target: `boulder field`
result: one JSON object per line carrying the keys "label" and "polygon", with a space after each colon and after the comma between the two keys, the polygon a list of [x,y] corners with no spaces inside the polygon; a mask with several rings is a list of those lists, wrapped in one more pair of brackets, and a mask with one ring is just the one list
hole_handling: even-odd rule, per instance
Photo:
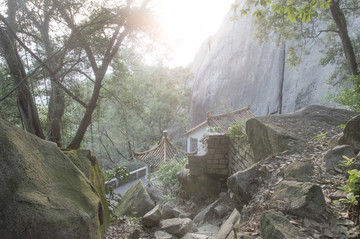
{"label": "boulder field", "polygon": [[[257,152],[258,158],[251,167],[229,176],[226,185],[218,195],[205,198],[188,195],[166,202],[160,202],[145,214],[142,220],[144,227],[152,231],[155,239],[176,238],[249,239],[298,238],[358,238],[357,228],[354,215],[348,212],[348,205],[333,201],[346,197],[346,193],[338,189],[347,181],[347,169],[360,169],[356,162],[360,159],[359,149],[360,137],[356,130],[359,126],[359,117],[355,112],[318,106],[311,106],[290,114],[257,117],[248,121],[245,128],[249,135],[249,141],[253,149],[262,150],[256,142],[260,142],[268,148],[262,152]],[[350,158],[356,159],[355,164],[349,168],[340,165],[344,155]],[[179,177],[184,177],[180,172]]]}

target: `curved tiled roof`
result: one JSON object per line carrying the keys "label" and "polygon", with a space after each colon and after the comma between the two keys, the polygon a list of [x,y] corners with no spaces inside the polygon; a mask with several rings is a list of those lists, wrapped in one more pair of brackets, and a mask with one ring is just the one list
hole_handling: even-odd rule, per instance
{"label": "curved tiled roof", "polygon": [[209,127],[216,127],[218,132],[225,133],[232,124],[237,123],[241,123],[244,125],[247,120],[255,117],[255,115],[250,111],[249,107],[247,107],[242,109],[228,113],[216,115],[210,115],[209,111],[207,114],[207,119]]}
{"label": "curved tiled roof", "polygon": [[206,115],[207,119],[198,125],[188,130],[187,130],[185,134],[187,135],[195,131],[203,126],[203,125],[208,124],[209,127],[216,127],[217,129],[216,131],[220,133],[225,133],[229,127],[233,124],[237,122],[245,124],[246,121],[251,118],[253,118],[256,116],[250,111],[249,107],[248,107],[228,113],[221,114],[215,115],[210,115],[210,111],[209,113],[208,111]]}
{"label": "curved tiled roof", "polygon": [[180,149],[171,143],[167,137],[167,131],[163,131],[163,137],[160,143],[154,148],[148,151],[142,152],[135,152],[133,149],[133,153],[134,157],[144,162],[153,167],[158,167],[160,166],[162,162],[169,161],[170,159],[174,159],[178,161],[190,155],[193,155],[197,153],[196,151],[194,152],[188,153]]}

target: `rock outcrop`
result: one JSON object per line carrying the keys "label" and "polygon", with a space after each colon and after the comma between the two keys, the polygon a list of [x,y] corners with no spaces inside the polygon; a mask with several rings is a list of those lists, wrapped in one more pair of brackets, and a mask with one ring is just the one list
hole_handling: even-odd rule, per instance
{"label": "rock outcrop", "polygon": [[322,106],[312,105],[292,113],[280,115],[264,116],[258,117],[251,119],[246,122],[246,131],[252,148],[254,153],[254,158],[255,162],[264,159],[273,154],[287,150],[298,152],[304,149],[308,141],[312,138],[320,134],[326,134],[330,129],[344,124],[357,114],[356,112],[340,109],[335,109]]}
{"label": "rock outcrop", "polygon": [[319,66],[319,62],[322,57],[321,48],[321,39],[312,39],[305,51],[310,53],[302,55],[302,63],[295,68],[290,66],[286,61],[287,50],[285,46],[277,46],[273,43],[265,43],[260,45],[254,37],[254,26],[251,15],[243,16],[234,21],[230,19],[233,12],[229,12],[218,32],[205,41],[197,53],[192,65],[194,80],[190,110],[193,126],[205,120],[206,112],[221,113],[225,112],[224,105],[233,109],[239,109],[245,107],[249,104],[252,112],[256,115],[268,115],[276,113],[289,113],[312,104],[320,104],[324,99],[331,87],[326,83],[335,68],[330,65],[325,67]]}
{"label": "rock outcrop", "polygon": [[0,232],[1,238],[26,238],[30,239],[45,238],[60,239],[67,238],[71,239],[84,238],[99,239],[103,237],[104,225],[108,222],[106,210],[107,205],[103,204],[100,193],[101,189],[96,187],[87,177],[54,143],[42,140],[35,136],[0,120],[0,217]]}
{"label": "rock outcrop", "polygon": [[[339,135],[341,130],[338,126],[352,117],[355,112],[327,108],[315,106],[306,108],[293,114],[256,117],[257,122],[266,122],[264,130],[271,131],[278,135],[285,135],[289,137],[264,137],[264,134],[253,134],[254,139],[249,141],[255,149],[253,142],[262,142],[266,145],[273,145],[273,149],[284,144],[287,151],[281,153],[273,151],[270,157],[261,160],[246,170],[238,172],[228,178],[228,185],[236,202],[236,207],[241,216],[238,223],[232,227],[231,231],[226,230],[227,239],[244,238],[256,238],[260,236],[264,238],[358,238],[354,221],[350,221],[343,204],[332,201],[347,197],[345,192],[339,190],[339,185],[344,185],[347,177],[346,168],[339,166],[343,154],[351,158],[356,158],[353,140],[348,141],[349,145],[334,146],[334,136]],[[351,130],[346,133],[356,138]],[[323,133],[320,138],[318,133]]]}

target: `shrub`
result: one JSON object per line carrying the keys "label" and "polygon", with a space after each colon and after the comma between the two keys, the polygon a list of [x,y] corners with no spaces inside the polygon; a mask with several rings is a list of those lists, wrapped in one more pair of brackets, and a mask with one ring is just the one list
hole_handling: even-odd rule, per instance
{"label": "shrub", "polygon": [[177,175],[181,169],[185,168],[185,164],[187,163],[187,158],[184,158],[184,159],[177,161],[173,159],[163,163],[152,175],[152,177],[153,177],[161,183],[161,187],[166,191],[170,193],[170,196],[175,196],[178,191],[180,187],[179,180],[178,182]]}

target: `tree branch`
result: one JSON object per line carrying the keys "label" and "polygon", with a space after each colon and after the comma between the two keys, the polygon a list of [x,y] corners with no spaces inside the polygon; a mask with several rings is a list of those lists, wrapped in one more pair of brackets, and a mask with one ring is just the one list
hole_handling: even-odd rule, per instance
{"label": "tree branch", "polygon": [[[63,85],[57,78],[52,70],[42,60],[30,49],[19,39],[7,22],[3,15],[1,13],[0,15],[0,20],[4,22],[4,23],[7,27],[9,31],[9,33],[11,33],[16,41],[28,52],[29,52],[31,56],[35,59],[48,71],[50,75],[50,79],[56,83],[62,89],[73,99],[83,106],[83,107],[87,108],[87,104],[85,103],[76,96]],[[63,47],[58,50],[60,50],[64,48],[64,45]]]}

